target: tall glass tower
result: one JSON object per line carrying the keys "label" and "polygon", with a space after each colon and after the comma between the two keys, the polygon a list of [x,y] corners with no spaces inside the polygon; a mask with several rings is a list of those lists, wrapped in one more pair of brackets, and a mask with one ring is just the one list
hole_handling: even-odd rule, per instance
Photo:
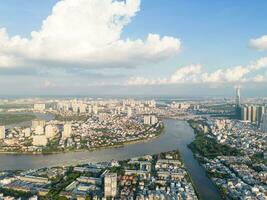
{"label": "tall glass tower", "polygon": [[240,93],[240,89],[238,86],[236,89],[236,117],[237,119],[241,119],[241,106]]}
{"label": "tall glass tower", "polygon": [[240,87],[236,88],[236,105],[237,107],[240,106],[240,102],[241,104],[240,99],[240,88],[238,88]]}

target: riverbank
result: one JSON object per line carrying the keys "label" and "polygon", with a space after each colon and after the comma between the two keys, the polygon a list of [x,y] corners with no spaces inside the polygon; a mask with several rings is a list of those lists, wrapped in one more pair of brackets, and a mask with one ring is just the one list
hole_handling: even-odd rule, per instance
{"label": "riverbank", "polygon": [[144,143],[148,142],[159,137],[163,134],[164,134],[164,124],[160,129],[155,132],[155,136],[149,138],[133,140],[131,141],[127,141],[122,143],[107,146],[103,146],[87,149],[63,149],[65,150],[58,149],[57,151],[39,152],[25,152],[7,151],[1,151],[0,149],[0,154],[19,155],[46,155],[59,154],[63,154],[73,152],[92,152],[100,150],[115,148],[121,148],[127,145],[133,144]]}
{"label": "riverbank", "polygon": [[[172,198],[185,196],[189,199],[198,199],[195,192],[195,189],[189,177],[189,174],[182,160],[179,150],[173,150],[175,151],[162,152],[155,154],[150,154],[138,157],[139,158],[133,157],[129,159],[117,161],[112,161],[104,163],[99,163],[95,166],[90,164],[77,165],[71,166],[60,166],[52,168],[45,168],[36,169],[33,171],[7,171],[9,172],[8,176],[14,178],[16,181],[3,185],[0,189],[4,195],[14,194],[15,197],[28,197],[27,195],[37,194],[40,197],[37,199],[65,199],[69,197],[71,192],[73,198],[77,198],[81,195],[83,196],[88,194],[78,194],[75,192],[80,183],[82,186],[87,185],[85,181],[89,180],[91,176],[93,180],[99,180],[95,183],[98,187],[93,188],[94,191],[102,190],[104,186],[103,178],[106,174],[106,172],[116,174],[117,181],[121,183],[117,187],[117,198],[121,199],[130,198],[132,199],[138,195],[147,199],[150,195],[146,194],[142,194],[143,188],[147,188],[158,197]],[[23,177],[29,177],[39,179],[41,178],[47,180],[42,185],[34,183],[27,185],[28,178],[26,181]],[[55,178],[51,178],[48,174],[52,171],[57,174]],[[129,193],[125,197],[125,189],[133,190],[133,193]],[[102,198],[103,193],[94,192],[98,198]],[[165,188],[170,188],[171,192],[167,195]],[[73,187],[68,187],[72,182],[79,183],[77,184],[72,184]],[[86,172],[87,169],[92,169],[90,173]],[[63,167],[65,172],[61,174]],[[173,168],[171,173],[168,169]],[[165,176],[165,174],[170,174],[170,176]],[[94,184],[92,181],[90,185]]]}
{"label": "riverbank", "polygon": [[[195,136],[194,140],[187,146],[193,151],[194,155],[198,154],[203,157],[205,157],[209,159],[213,159],[217,157],[218,156],[243,156],[244,154],[240,151],[237,149],[224,144],[218,144],[214,138],[209,137],[208,138],[209,134],[198,128],[196,125],[198,122],[192,120],[188,120],[189,125],[191,126],[194,131],[195,135]],[[203,126],[203,122],[199,122],[202,123]]]}
{"label": "riverbank", "polygon": [[[198,123],[195,121],[189,120],[191,121],[187,121],[192,128],[194,130],[195,136],[194,140],[189,144],[188,143],[188,148],[190,148],[193,153],[194,156],[205,170],[206,174],[214,184],[219,192],[220,192],[222,198],[224,199],[228,199],[227,195],[227,191],[225,191],[225,189],[215,183],[214,178],[218,178],[217,177],[218,174],[219,177],[225,175],[223,174],[217,173],[217,174],[215,172],[207,170],[205,166],[206,162],[207,163],[211,160],[215,159],[219,156],[243,156],[242,152],[236,149],[229,146],[220,144],[215,141],[215,139],[209,137],[195,125]],[[216,176],[214,176],[214,172],[216,175]]]}

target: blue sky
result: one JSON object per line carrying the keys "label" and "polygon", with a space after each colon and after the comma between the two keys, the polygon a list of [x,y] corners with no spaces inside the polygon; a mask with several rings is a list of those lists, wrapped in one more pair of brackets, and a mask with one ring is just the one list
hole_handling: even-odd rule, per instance
{"label": "blue sky", "polygon": [[[128,38],[132,40],[140,39],[145,40],[149,33],[154,33],[163,36],[169,36],[181,39],[181,45],[179,53],[160,60],[138,64],[132,68],[104,68],[100,70],[94,69],[85,70],[91,73],[105,75],[95,82],[97,83],[109,80],[107,83],[103,83],[105,86],[115,82],[116,87],[126,79],[130,77],[142,77],[150,79],[167,78],[171,76],[177,69],[194,64],[201,64],[202,68],[205,73],[211,73],[219,69],[225,70],[238,65],[246,66],[252,62],[256,61],[266,55],[266,51],[258,51],[250,47],[249,42],[251,38],[258,38],[267,34],[267,0],[257,0],[253,1],[247,0],[226,0],[222,1],[206,0],[201,1],[197,0],[141,0],[140,11],[136,13],[136,17],[131,17],[131,22],[124,27],[120,38],[124,40]],[[5,27],[10,37],[17,35],[28,38],[30,38],[30,33],[35,30],[40,30],[43,21],[47,16],[51,15],[51,10],[58,1],[54,0],[37,1],[35,0],[9,0],[0,2],[0,28]],[[45,82],[49,83],[55,81],[55,85],[59,83],[62,85],[83,79],[79,85],[87,84],[87,80],[92,77],[82,78],[78,75],[57,76],[58,70],[52,69],[54,76],[43,76],[37,77],[30,72],[41,70],[46,71],[46,67],[34,69],[28,67],[17,70],[17,65],[15,68],[2,70],[2,84],[7,78],[6,71],[10,72],[8,77],[12,77],[12,71],[21,72],[30,71],[29,75],[15,74],[13,76],[19,78],[18,83],[22,83],[27,78],[27,83],[23,86],[17,87],[15,83],[12,87],[11,92],[23,91],[26,93],[38,93],[38,87],[31,89],[32,82],[37,85]],[[150,93],[161,93],[164,89],[157,91],[157,84],[154,86],[149,86]],[[45,91],[47,93],[55,93],[61,89],[48,87]],[[70,93],[76,89],[82,93],[84,87],[71,89]],[[10,92],[0,87],[1,93],[8,93]],[[98,87],[95,86],[91,88],[93,94]],[[76,71],[80,69],[68,68],[68,71]],[[222,88],[220,84],[221,91],[225,91],[229,86]],[[177,88],[181,88],[181,84],[177,82]],[[120,86],[123,87],[135,87],[133,86]],[[266,71],[260,71],[260,75]],[[51,67],[47,70],[51,72]],[[106,93],[105,88],[102,93]],[[84,69],[81,69],[81,75]],[[236,82],[232,83],[233,87]],[[143,91],[147,92],[148,88]],[[212,91],[208,86],[208,90]],[[172,93],[172,89],[168,92]]]}

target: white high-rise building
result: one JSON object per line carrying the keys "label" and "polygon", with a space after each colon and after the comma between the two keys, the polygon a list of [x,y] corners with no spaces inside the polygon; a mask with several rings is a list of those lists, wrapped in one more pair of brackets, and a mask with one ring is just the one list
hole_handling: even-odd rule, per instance
{"label": "white high-rise building", "polygon": [[115,197],[117,194],[117,174],[115,173],[107,173],[104,178],[104,194],[106,198],[109,197]]}
{"label": "white high-rise building", "polygon": [[45,134],[48,139],[55,137],[56,133],[56,127],[55,127],[52,125],[47,125],[45,128]]}
{"label": "white high-rise building", "polygon": [[153,125],[157,123],[158,121],[157,117],[154,115],[145,115],[144,118],[144,124],[147,125]]}
{"label": "white high-rise building", "polygon": [[80,113],[86,113],[87,105],[85,104],[81,104],[79,108],[80,109]]}
{"label": "white high-rise building", "polygon": [[248,121],[252,121],[252,106],[248,106],[247,109],[247,119]]}
{"label": "white high-rise building", "polygon": [[88,108],[88,113],[91,114],[92,112],[92,105],[89,105]]}
{"label": "white high-rise building", "polygon": [[128,107],[127,111],[127,115],[128,117],[132,117],[132,108],[130,107]]}
{"label": "white high-rise building", "polygon": [[99,106],[95,105],[93,107],[93,112],[94,114],[98,114],[98,107]]}
{"label": "white high-rise building", "polygon": [[262,117],[262,131],[267,132],[267,113],[264,113]]}
{"label": "white high-rise building", "polygon": [[154,100],[149,101],[147,102],[149,107],[151,108],[155,108],[156,106],[156,101]]}
{"label": "white high-rise building", "polygon": [[4,139],[5,137],[5,126],[0,126],[0,139]]}
{"label": "white high-rise building", "polygon": [[151,124],[153,125],[157,123],[158,121],[157,117],[154,115],[152,115],[151,118]]}
{"label": "white high-rise building", "polygon": [[23,130],[24,136],[24,137],[28,137],[27,138],[31,136],[31,129],[30,128],[26,128]]}
{"label": "white high-rise building", "polygon": [[45,110],[46,106],[47,105],[43,104],[39,103],[41,104],[34,104],[34,110],[36,111],[40,111],[41,112]]}
{"label": "white high-rise building", "polygon": [[66,124],[65,124],[63,129],[64,129],[62,134],[62,138],[65,139],[69,138],[71,136],[72,132],[72,125],[68,123]]}
{"label": "white high-rise building", "polygon": [[46,146],[48,141],[47,140],[46,136],[44,135],[35,135],[33,136],[33,140],[32,144],[35,146]]}
{"label": "white high-rise building", "polygon": [[252,122],[256,122],[257,118],[257,107],[255,106],[251,106],[251,120]]}
{"label": "white high-rise building", "polygon": [[144,118],[144,124],[146,125],[150,125],[151,121],[150,123],[150,115],[145,115]]}
{"label": "white high-rise building", "polygon": [[38,135],[44,135],[44,127],[40,125],[36,127],[35,130],[35,134]]}
{"label": "white high-rise building", "polygon": [[37,126],[41,126],[44,127],[46,123],[46,121],[44,120],[33,120],[32,123],[32,128],[34,128],[34,130]]}

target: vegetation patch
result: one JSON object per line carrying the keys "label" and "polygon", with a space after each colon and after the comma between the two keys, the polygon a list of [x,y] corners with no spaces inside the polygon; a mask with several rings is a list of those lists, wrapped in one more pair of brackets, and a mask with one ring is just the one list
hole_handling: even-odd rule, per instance
{"label": "vegetation patch", "polygon": [[0,113],[0,125],[7,125],[19,123],[34,120],[32,119],[36,119],[36,116],[35,115],[27,114],[12,114],[4,113]]}

